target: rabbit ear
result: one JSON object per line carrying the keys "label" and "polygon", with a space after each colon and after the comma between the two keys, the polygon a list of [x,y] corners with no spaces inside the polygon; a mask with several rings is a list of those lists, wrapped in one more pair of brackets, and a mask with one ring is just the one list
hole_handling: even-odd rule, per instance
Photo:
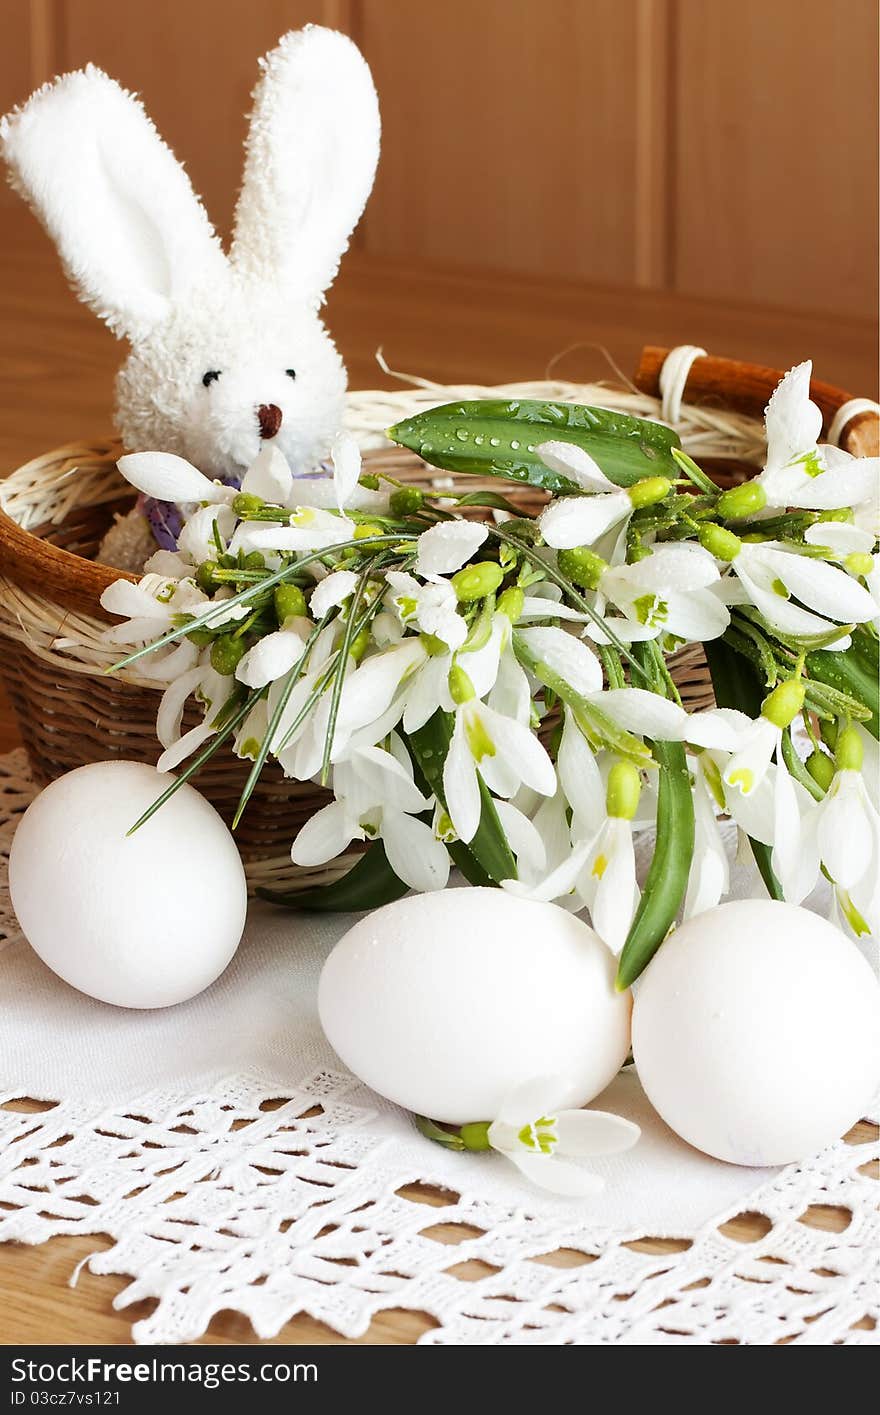
{"label": "rabbit ear", "polygon": [[226,261],[222,249],[182,167],[157,133],[140,103],[101,71],[91,66],[48,84],[0,122],[0,149],[9,165],[12,184],[28,200],[57,245],[68,274],[81,298],[118,334],[137,340],[169,313],[174,300],[197,281],[208,279]]}
{"label": "rabbit ear", "polygon": [[380,123],[377,97],[368,66],[356,46],[344,35],[316,25],[288,33],[261,63],[263,74],[255,90],[242,188],[237,207],[230,259],[233,266],[262,282],[276,284],[319,305],[332,280],[372,188],[379,153]]}

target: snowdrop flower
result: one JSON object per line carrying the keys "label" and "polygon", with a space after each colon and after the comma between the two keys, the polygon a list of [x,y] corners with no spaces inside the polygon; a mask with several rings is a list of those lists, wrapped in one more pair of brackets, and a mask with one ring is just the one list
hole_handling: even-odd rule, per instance
{"label": "snowdrop flower", "polygon": [[495,1120],[461,1127],[461,1135],[467,1149],[493,1149],[508,1158],[531,1183],[557,1195],[578,1198],[598,1193],[605,1187],[602,1178],[567,1160],[619,1153],[633,1147],[640,1137],[640,1128],[624,1118],[605,1112],[575,1109],[555,1110],[555,1102],[566,1086],[557,1078],[538,1078],[514,1090],[503,1103]]}
{"label": "snowdrop flower", "polygon": [[264,501],[274,505],[285,506],[293,490],[293,478],[288,462],[278,446],[271,441],[263,444],[259,453],[242,478],[240,491],[249,495],[258,496]]}
{"label": "snowdrop flower", "polygon": [[529,728],[496,712],[476,696],[473,683],[463,668],[455,665],[449,675],[449,689],[456,706],[456,720],[444,767],[443,779],[447,810],[460,839],[467,844],[476,833],[481,816],[480,779],[496,794],[510,798],[523,783],[542,795],[552,795],[556,788],[556,777],[552,762],[542,744]]}
{"label": "snowdrop flower", "polygon": [[729,625],[730,613],[713,589],[720,581],[720,574],[712,556],[701,546],[683,542],[658,545],[650,554],[632,564],[623,564],[603,570],[596,585],[602,597],[615,605],[629,618],[645,626],[656,634],[666,632],[682,640],[704,642],[719,637]]}
{"label": "snowdrop flower", "polygon": [[454,589],[447,580],[438,577],[434,582],[424,585],[406,572],[386,571],[385,579],[391,590],[390,600],[398,615],[401,625],[409,625],[440,640],[451,650],[459,648],[466,638],[468,631],[466,621],[458,612],[458,600]]}
{"label": "snowdrop flower", "polygon": [[185,504],[202,502],[213,503],[230,503],[237,493],[236,488],[209,479],[185,459],[172,453],[151,451],[124,455],[118,459],[117,466],[126,480],[140,492],[154,499]]}
{"label": "snowdrop flower", "polygon": [[733,520],[754,515],[768,507],[779,508],[794,507],[817,510],[851,507],[876,498],[880,471],[880,458],[858,458],[832,445],[817,445],[822,427],[822,412],[809,396],[812,365],[808,360],[789,371],[771,396],[766,411],[767,458],[764,470],[754,479],[725,493],[719,498],[718,509],[721,516]]}
{"label": "snowdrop flower", "polygon": [[440,576],[454,573],[469,561],[487,538],[488,530],[485,525],[459,520],[441,522],[419,534],[415,573],[423,579],[433,580]]}
{"label": "snowdrop flower", "polygon": [[[700,529],[701,543],[718,558],[729,562],[739,582],[738,590],[729,579],[722,581],[721,594],[729,603],[750,602],[757,608],[776,632],[796,638],[823,635],[838,624],[867,622],[875,616],[876,608],[870,592],[845,571],[817,559],[806,557],[781,542],[745,543],[732,533],[714,525],[707,525]],[[806,608],[792,602],[793,597],[801,601]]]}
{"label": "snowdrop flower", "polygon": [[664,499],[671,489],[671,482],[665,477],[648,478],[624,490],[610,481],[587,453],[574,444],[552,441],[539,445],[536,450],[545,465],[567,477],[592,495],[554,498],[537,520],[545,543],[558,550],[593,545],[605,533],[627,521],[636,509]]}
{"label": "snowdrop flower", "polygon": [[286,676],[301,659],[310,633],[314,627],[308,619],[292,617],[278,630],[258,640],[242,657],[235,670],[235,678],[249,688],[261,688]]}
{"label": "snowdrop flower", "polygon": [[692,759],[695,824],[695,840],[683,911],[685,920],[718,904],[729,888],[729,864],[716,813],[726,809],[725,794],[719,769],[708,752],[700,752]]}
{"label": "snowdrop flower", "polygon": [[[455,712],[456,702],[450,689],[450,674],[457,658],[453,651],[428,654],[426,649],[423,664],[412,676],[408,684],[403,723],[404,730],[408,733],[417,730],[428,722],[438,708],[446,712]],[[502,650],[509,635],[509,621],[498,611],[494,616],[489,639],[485,645],[462,656],[462,661],[476,697],[482,699],[495,687],[502,660]],[[497,710],[505,712],[507,703]]]}
{"label": "snowdrop flower", "polygon": [[816,846],[819,859],[837,888],[854,903],[871,932],[877,932],[880,910],[877,863],[880,850],[880,815],[870,798],[862,772],[864,764],[862,740],[858,731],[851,727],[840,734],[835,753],[836,772],[828,791],[816,807],[817,818]]}
{"label": "snowdrop flower", "polygon": [[[157,762],[157,770],[164,772],[173,770],[202,745],[217,731],[214,720],[232,692],[234,680],[230,676],[217,674],[208,661],[202,661],[190,670],[175,677],[163,693],[157,713],[156,731],[159,741],[164,749]],[[183,709],[191,694],[197,696],[204,706],[204,721],[181,735]]]}
{"label": "snowdrop flower", "polygon": [[359,577],[353,572],[348,570],[338,570],[331,573],[321,580],[311,594],[310,603],[311,616],[316,620],[323,618],[333,608],[342,607],[356,589]]}
{"label": "snowdrop flower", "polygon": [[396,875],[412,888],[424,892],[443,888],[448,880],[450,861],[444,844],[435,835],[431,826],[416,817],[431,808],[431,800],[423,796],[414,782],[411,763],[400,739],[394,736],[392,752],[371,746],[355,751],[335,767],[333,787],[336,800],[312,816],[301,829],[291,849],[291,859],[298,865],[318,865],[338,856],[355,840],[381,837],[388,860]]}
{"label": "snowdrop flower", "polygon": [[635,863],[632,823],[638,808],[641,784],[638,770],[630,762],[619,760],[613,765],[609,774],[606,796],[606,818],[592,842],[577,886],[589,909],[593,927],[615,956],[619,956],[627,937],[639,900]]}
{"label": "snowdrop flower", "polygon": [[784,729],[788,728],[803,707],[805,692],[803,680],[793,678],[779,684],[764,699],[759,716],[753,720],[746,719],[739,748],[731,756],[723,772],[723,780],[726,786],[735,787],[745,796],[749,796],[761,782],[780,746]]}
{"label": "snowdrop flower", "polygon": [[877,538],[874,530],[860,525],[841,522],[821,522],[807,528],[804,538],[808,544],[825,546],[851,575],[864,578],[876,608],[875,620],[880,613],[880,555],[874,552]]}
{"label": "snowdrop flower", "polygon": [[188,557],[195,567],[204,561],[216,559],[218,553],[217,538],[225,548],[236,526],[236,517],[230,506],[224,505],[211,505],[201,508],[188,518],[178,537],[178,549],[181,554]]}
{"label": "snowdrop flower", "polygon": [[365,658],[349,676],[342,689],[334,736],[332,760],[337,763],[344,755],[350,738],[357,732],[372,736],[371,746],[377,743],[396,725],[404,711],[406,696],[400,689],[429,657],[419,638],[410,635],[397,645]]}
{"label": "snowdrop flower", "polygon": [[[163,575],[147,574],[136,584],[123,580],[115,581],[102,592],[100,603],[108,612],[127,617],[125,622],[114,625],[105,631],[106,642],[117,644],[138,644],[151,642],[175,627],[178,615],[204,616],[211,610],[212,603],[216,606],[206,621],[208,627],[217,628],[241,619],[249,612],[247,607],[237,606],[225,609],[222,597],[213,601],[198,588],[192,579],[175,580]],[[139,671],[144,676],[154,676],[160,679],[178,669],[193,646],[185,640],[172,651],[179,655],[173,661],[170,654],[160,659],[161,671],[158,663],[143,665]]]}
{"label": "snowdrop flower", "polygon": [[306,505],[298,508],[290,514],[286,524],[268,524],[264,526],[251,526],[248,541],[252,548],[304,553],[330,548],[353,539],[356,527],[354,523],[344,516]]}
{"label": "snowdrop flower", "polygon": [[584,707],[600,728],[603,718],[632,734],[666,740],[686,740],[696,745],[732,750],[738,740],[724,714],[714,711],[688,713],[677,704],[650,691],[634,688],[604,689],[602,669],[596,656],[584,643],[562,629],[551,627],[535,627],[517,631],[516,642],[520,651],[525,650],[529,663],[540,674],[541,665],[568,684],[582,700]]}

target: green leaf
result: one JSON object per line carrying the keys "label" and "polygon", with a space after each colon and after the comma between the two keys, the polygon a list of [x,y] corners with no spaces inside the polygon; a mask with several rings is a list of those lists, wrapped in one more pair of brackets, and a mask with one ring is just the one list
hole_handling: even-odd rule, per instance
{"label": "green leaf", "polygon": [[679,436],[665,426],[604,409],[575,404],[516,399],[480,399],[447,404],[401,421],[387,432],[390,439],[412,450],[430,464],[451,471],[504,478],[561,494],[582,490],[575,481],[544,466],[534,449],[546,441],[571,442],[588,453],[613,483],[626,487],[644,478],[660,474],[675,479],[678,469],[671,450],[680,446]]}
{"label": "green leaf", "polygon": [[409,886],[402,882],[391,868],[381,840],[375,840],[353,867],[341,878],[329,884],[300,891],[279,892],[259,887],[256,892],[259,897],[280,906],[305,912],[359,912],[375,909],[403,897],[409,890]]}
{"label": "green leaf", "polygon": [[[515,879],[517,875],[516,864],[497,814],[492,796],[482,779],[478,777],[481,797],[481,817],[478,831],[465,847],[489,881],[497,883],[505,879]],[[415,732],[407,734],[406,738],[417,764],[429,787],[445,810],[446,805],[443,787],[443,768],[452,736],[453,717],[438,709],[428,723]],[[452,846],[449,853],[458,864],[461,859],[456,858],[456,847]],[[471,883],[477,882],[461,864],[461,868]]]}
{"label": "green leaf", "polygon": [[809,653],[806,658],[806,665],[810,678],[830,689],[862,704],[870,715],[865,722],[866,729],[877,739],[880,734],[880,694],[877,676],[859,654],[850,649],[843,652],[823,651]]}

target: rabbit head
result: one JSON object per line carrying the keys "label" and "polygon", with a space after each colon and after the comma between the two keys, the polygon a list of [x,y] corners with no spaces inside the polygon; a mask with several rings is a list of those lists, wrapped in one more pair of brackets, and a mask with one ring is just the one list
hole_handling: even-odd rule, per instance
{"label": "rabbit head", "polygon": [[343,363],[320,318],[320,307],[372,187],[379,150],[379,107],[367,64],[350,39],[322,27],[310,26],[287,35],[264,60],[254,99],[231,248],[226,255],[183,169],[161,139],[138,101],[95,67],[63,76],[42,89],[0,124],[0,142],[15,186],[33,206],[60,250],[69,277],[80,295],[132,349],[117,378],[116,424],[127,450],[172,450],[216,478],[239,474],[272,438],[297,472],[309,472],[328,449],[341,419],[346,381]]}

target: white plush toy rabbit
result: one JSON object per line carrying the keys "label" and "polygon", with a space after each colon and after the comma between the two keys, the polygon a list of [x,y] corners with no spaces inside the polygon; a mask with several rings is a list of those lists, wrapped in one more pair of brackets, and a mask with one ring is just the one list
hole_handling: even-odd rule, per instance
{"label": "white plush toy rabbit", "polygon": [[116,425],[127,451],[162,449],[184,456],[212,478],[239,476],[271,437],[297,473],[313,471],[337,432],[346,384],[345,368],[317,313],[373,185],[379,149],[380,123],[376,93],[367,64],[351,40],[326,28],[310,26],[286,35],[264,60],[253,106],[231,248],[226,255],[183,168],[160,138],[139,101],[94,66],[56,78],[0,123],[0,142],[14,185],[33,207],[54,240],[76,291],[116,334],[130,340],[131,350],[117,377]]}

